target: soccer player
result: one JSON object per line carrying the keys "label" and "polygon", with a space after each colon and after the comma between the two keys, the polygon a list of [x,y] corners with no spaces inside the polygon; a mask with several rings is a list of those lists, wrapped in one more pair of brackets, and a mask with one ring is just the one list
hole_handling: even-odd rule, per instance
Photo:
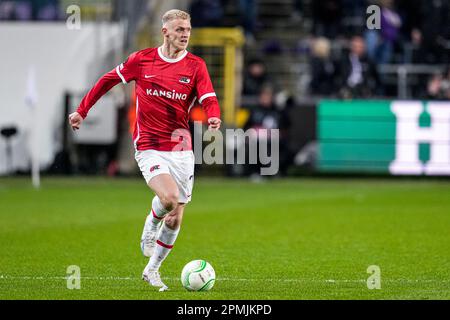
{"label": "soccer player", "polygon": [[162,28],[163,44],[157,48],[149,48],[132,53],[126,61],[101,77],[98,81],[82,100],[76,112],[69,115],[69,122],[73,130],[79,129],[89,110],[100,97],[120,82],[127,83],[134,80],[136,90],[136,121],[133,137],[135,149],[135,158],[149,188],[155,193],[150,210],[145,223],[141,239],[141,249],[144,255],[150,257],[149,261],[142,274],[143,280],[163,291],[169,289],[161,280],[159,268],[172,249],[179,233],[185,206],[191,199],[194,176],[194,157],[188,123],[190,109],[198,101],[206,112],[210,130],[219,130],[221,123],[219,105],[204,60],[187,51],[191,31],[190,14],[180,10],[170,10],[162,16]]}

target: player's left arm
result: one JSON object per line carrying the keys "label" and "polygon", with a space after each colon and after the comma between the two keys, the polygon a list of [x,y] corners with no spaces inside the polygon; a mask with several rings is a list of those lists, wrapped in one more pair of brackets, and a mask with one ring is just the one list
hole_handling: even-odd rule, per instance
{"label": "player's left arm", "polygon": [[218,130],[221,124],[219,103],[215,93],[206,65],[203,60],[200,64],[199,69],[197,73],[196,86],[197,96],[201,105],[207,116],[210,130]]}

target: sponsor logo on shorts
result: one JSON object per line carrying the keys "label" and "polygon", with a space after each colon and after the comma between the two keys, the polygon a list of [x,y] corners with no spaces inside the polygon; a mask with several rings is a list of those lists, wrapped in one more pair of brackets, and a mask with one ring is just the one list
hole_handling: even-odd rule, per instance
{"label": "sponsor logo on shorts", "polygon": [[160,165],[155,165],[150,168],[150,172],[152,172],[156,170],[159,170],[160,169]]}
{"label": "sponsor logo on shorts", "polygon": [[193,175],[190,175],[189,178],[190,181],[193,177]]}

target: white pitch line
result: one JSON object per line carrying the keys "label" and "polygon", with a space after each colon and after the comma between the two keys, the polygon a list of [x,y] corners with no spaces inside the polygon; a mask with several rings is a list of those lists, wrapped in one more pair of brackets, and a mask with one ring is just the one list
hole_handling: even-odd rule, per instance
{"label": "white pitch line", "polygon": [[[51,276],[47,277],[41,276],[18,276],[0,275],[0,280],[5,279],[9,279],[30,280],[65,280],[69,279],[69,276]],[[104,276],[97,277],[81,276],[80,279],[93,280],[136,280],[141,278],[133,277],[122,277]]]}
{"label": "white pitch line", "polygon": [[[318,279],[256,279],[234,278],[219,278],[216,280],[235,281],[257,281],[280,282],[315,282],[338,283],[363,283],[367,282],[367,279],[341,279],[337,280],[329,279],[324,280]],[[413,283],[432,282],[436,282],[443,283],[450,282],[450,279],[446,280],[424,279],[381,279],[382,282],[409,282]]]}
{"label": "white pitch line", "polygon": [[[302,279],[298,278],[278,279],[264,278],[266,279],[250,278],[222,278],[218,277],[216,281],[228,281],[253,282],[257,281],[276,282],[302,282],[306,283],[310,282],[315,283],[365,283],[368,279],[336,279],[338,280],[330,279]],[[21,280],[66,280],[70,278],[67,276],[20,276],[0,275],[0,280],[12,280],[16,279]],[[425,283],[445,283],[450,282],[450,279],[443,280],[427,279],[381,279],[382,282],[388,282]],[[80,280],[113,280],[117,281],[132,280],[140,280],[140,277],[102,276],[81,276]],[[173,280],[180,280],[179,278],[167,277],[162,277],[162,279]]]}

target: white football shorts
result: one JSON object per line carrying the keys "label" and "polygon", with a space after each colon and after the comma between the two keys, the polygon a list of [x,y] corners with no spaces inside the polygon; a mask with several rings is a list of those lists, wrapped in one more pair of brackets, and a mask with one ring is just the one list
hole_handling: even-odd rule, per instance
{"label": "white football shorts", "polygon": [[142,151],[136,151],[135,158],[143,176],[147,184],[154,177],[160,174],[170,174],[177,184],[179,191],[179,203],[187,203],[191,201],[191,196],[193,188],[194,178],[194,172],[195,160],[193,152],[191,150],[185,151],[169,151],[147,150]]}

